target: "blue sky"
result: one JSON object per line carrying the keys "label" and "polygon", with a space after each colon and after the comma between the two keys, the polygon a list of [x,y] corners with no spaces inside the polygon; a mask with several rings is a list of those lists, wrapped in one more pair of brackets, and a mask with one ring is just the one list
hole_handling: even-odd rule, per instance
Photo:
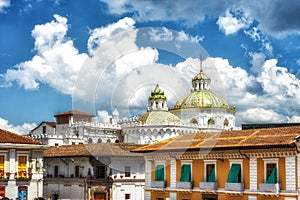
{"label": "blue sky", "polygon": [[[197,55],[206,54],[207,59],[203,63],[203,68],[212,78],[212,89],[218,92],[231,105],[237,107],[237,123],[300,122],[299,100],[300,96],[299,68],[300,64],[300,28],[299,17],[300,1],[267,0],[263,1],[206,1],[202,0],[187,2],[183,0],[171,1],[156,1],[146,0],[142,1],[82,0],[56,0],[52,1],[38,0],[0,0],[0,127],[24,134],[42,121],[53,121],[53,114],[77,108],[105,118],[110,114],[113,107],[117,105],[123,117],[131,115],[141,114],[146,111],[148,95],[156,83],[160,83],[169,96],[169,107],[190,90],[192,78],[199,68]],[[149,33],[148,38],[142,36],[143,31]],[[200,47],[206,49],[204,54]]]}

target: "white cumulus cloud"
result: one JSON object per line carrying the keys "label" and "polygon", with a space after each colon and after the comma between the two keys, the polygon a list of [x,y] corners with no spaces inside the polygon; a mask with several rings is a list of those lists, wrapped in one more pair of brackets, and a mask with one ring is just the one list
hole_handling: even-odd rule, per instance
{"label": "white cumulus cloud", "polygon": [[0,129],[6,130],[11,132],[23,135],[29,134],[29,132],[37,126],[35,123],[25,123],[22,125],[15,126],[11,124],[10,124],[8,120],[1,118],[0,119]]}
{"label": "white cumulus cloud", "polygon": [[10,7],[10,0],[0,0],[0,13],[5,11],[3,10],[8,7]]}
{"label": "white cumulus cloud", "polygon": [[236,116],[242,118],[244,123],[280,123],[287,122],[287,117],[284,116],[277,113],[272,110],[268,110],[261,108],[250,108],[245,111],[239,112]]}
{"label": "white cumulus cloud", "polygon": [[0,76],[6,81],[6,85],[11,85],[11,83],[16,82],[21,86],[29,90],[38,89],[40,84],[47,84],[51,87],[64,94],[72,94],[78,71],[79,71],[83,63],[88,57],[86,54],[79,54],[77,49],[74,46],[72,40],[65,37],[68,30],[67,18],[58,15],[54,15],[55,20],[41,25],[36,25],[32,31],[32,35],[36,41],[34,47],[36,54],[32,59],[18,64],[11,69],[7,70],[6,73]]}
{"label": "white cumulus cloud", "polygon": [[237,32],[241,29],[248,27],[250,23],[250,21],[243,17],[244,18],[239,19],[233,16],[233,14],[228,11],[227,11],[225,15],[218,18],[217,24],[218,24],[220,30],[224,31],[226,35],[228,35],[233,34]]}

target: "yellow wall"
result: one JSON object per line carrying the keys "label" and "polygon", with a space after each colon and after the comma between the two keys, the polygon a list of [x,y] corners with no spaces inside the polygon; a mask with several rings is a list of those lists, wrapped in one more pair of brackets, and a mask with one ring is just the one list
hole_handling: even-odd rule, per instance
{"label": "yellow wall", "polygon": [[163,199],[168,198],[169,198],[169,193],[165,192],[151,192],[151,200],[156,200],[158,198],[165,198]]}
{"label": "yellow wall", "polygon": [[189,194],[187,193],[177,192],[177,200],[188,199],[195,200],[193,199],[197,200],[201,200],[202,199],[202,195],[199,193],[195,193]]}
{"label": "yellow wall", "polygon": [[286,178],[285,174],[286,176],[285,162],[285,158],[279,158],[278,169],[279,178],[279,182],[281,185],[281,189],[284,190],[286,189]]}
{"label": "yellow wall", "polygon": [[257,187],[259,190],[259,185],[260,183],[264,183],[264,162],[262,158],[258,158],[257,161]]}
{"label": "yellow wall", "polygon": [[224,188],[225,186],[226,181],[227,183],[227,179],[229,171],[229,160],[227,159],[223,161],[219,160],[217,160],[217,177],[218,187],[220,188]]}
{"label": "yellow wall", "polygon": [[199,187],[199,183],[200,181],[203,182],[204,180],[204,164],[203,160],[202,160],[196,159],[198,160],[193,160],[192,169],[192,173],[193,177],[192,178],[194,186],[195,187]]}
{"label": "yellow wall", "polygon": [[170,187],[170,171],[171,173],[170,168],[170,162],[168,159],[166,162],[166,170],[165,168],[166,176],[166,186],[169,187]]}
{"label": "yellow wall", "polygon": [[154,181],[155,179],[155,162],[152,162],[151,167],[151,180]]}
{"label": "yellow wall", "polygon": [[243,180],[242,180],[244,184],[245,189],[250,189],[250,167],[249,165],[250,163],[248,159],[243,159]]}
{"label": "yellow wall", "polygon": [[248,196],[244,195],[245,196],[238,196],[225,194],[221,194],[218,196],[218,200],[248,200]]}
{"label": "yellow wall", "polygon": [[176,160],[176,180],[177,182],[180,181],[181,167],[181,161],[180,160]]}

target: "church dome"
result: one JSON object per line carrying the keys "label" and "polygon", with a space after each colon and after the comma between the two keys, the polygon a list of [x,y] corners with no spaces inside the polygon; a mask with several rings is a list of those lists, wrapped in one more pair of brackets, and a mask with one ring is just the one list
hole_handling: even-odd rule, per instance
{"label": "church dome", "polygon": [[139,118],[138,117],[137,122],[150,124],[171,123],[181,122],[181,120],[175,115],[169,112],[167,106],[167,99],[165,95],[163,90],[158,86],[158,83],[152,92],[151,90],[151,94],[148,99],[148,111],[143,115]]}
{"label": "church dome", "polygon": [[229,105],[220,97],[214,93],[210,91],[206,90],[201,90],[203,91],[195,91],[187,95],[181,99],[175,104],[174,109],[194,108],[224,108],[228,109],[229,107]]}
{"label": "church dome", "polygon": [[223,108],[228,109],[229,105],[219,96],[210,90],[209,87],[211,80],[201,69],[200,71],[192,80],[193,91],[192,92],[181,99],[174,105],[174,109],[196,108]]}
{"label": "church dome", "polygon": [[137,119],[137,122],[151,124],[169,123],[180,123],[181,121],[177,116],[167,111],[159,110],[155,111],[149,111],[143,115],[141,117]]}

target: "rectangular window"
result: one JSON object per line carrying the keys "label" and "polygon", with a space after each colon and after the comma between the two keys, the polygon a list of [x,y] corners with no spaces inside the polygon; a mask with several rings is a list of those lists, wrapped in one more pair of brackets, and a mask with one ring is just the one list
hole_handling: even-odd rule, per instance
{"label": "rectangular window", "polygon": [[3,179],[4,177],[4,169],[5,159],[4,155],[0,155],[0,178]]}
{"label": "rectangular window", "polygon": [[125,166],[125,177],[130,177],[131,175],[131,167],[129,166]]}
{"label": "rectangular window", "polygon": [[215,174],[215,164],[207,164],[206,167],[206,182],[214,182],[216,181]]}
{"label": "rectangular window", "polygon": [[191,182],[191,164],[183,164],[181,167],[181,172],[180,181],[183,182]]}
{"label": "rectangular window", "polygon": [[241,164],[233,163],[235,164],[232,164],[229,172],[227,182],[232,183],[241,183]]}
{"label": "rectangular window", "polygon": [[27,156],[18,156],[18,178],[26,178],[27,168]]}
{"label": "rectangular window", "polygon": [[44,135],[46,132],[46,126],[44,126],[42,127],[43,131],[42,129]]}
{"label": "rectangular window", "polygon": [[102,179],[106,178],[106,167],[104,166],[96,166],[96,170],[95,174],[96,178],[101,178]]}
{"label": "rectangular window", "polygon": [[277,164],[275,163],[267,163],[266,166],[266,183],[277,183]]}
{"label": "rectangular window", "polygon": [[75,166],[75,177],[79,177],[80,175],[80,167],[79,166]]}
{"label": "rectangular window", "polygon": [[125,200],[130,200],[130,194],[125,194]]}
{"label": "rectangular window", "polygon": [[59,169],[58,166],[54,166],[54,177],[58,177],[58,173]]}
{"label": "rectangular window", "polygon": [[155,181],[164,181],[164,165],[159,165],[161,164],[157,165],[156,164],[155,171]]}

